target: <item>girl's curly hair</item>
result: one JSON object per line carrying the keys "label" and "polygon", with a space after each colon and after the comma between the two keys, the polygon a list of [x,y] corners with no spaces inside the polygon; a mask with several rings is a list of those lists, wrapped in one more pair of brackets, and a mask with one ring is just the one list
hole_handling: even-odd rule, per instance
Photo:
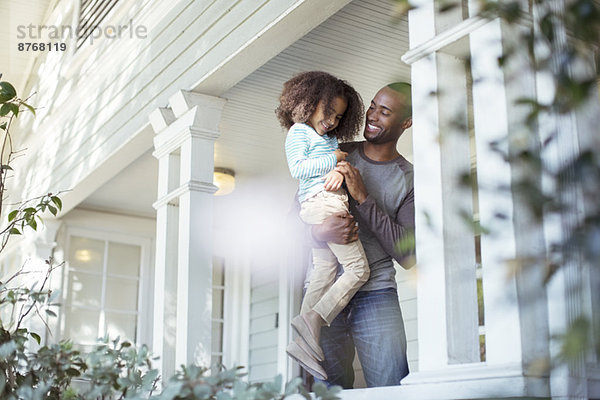
{"label": "girl's curly hair", "polygon": [[361,98],[354,88],[345,81],[337,78],[325,72],[318,71],[302,72],[284,83],[283,89],[280,99],[280,103],[275,112],[282,126],[288,129],[295,123],[306,123],[317,108],[318,103],[322,100],[325,107],[325,116],[334,112],[333,104],[334,98],[341,97],[347,101],[347,108],[336,129],[327,133],[341,141],[348,141],[356,135],[361,125],[364,115],[364,106]]}

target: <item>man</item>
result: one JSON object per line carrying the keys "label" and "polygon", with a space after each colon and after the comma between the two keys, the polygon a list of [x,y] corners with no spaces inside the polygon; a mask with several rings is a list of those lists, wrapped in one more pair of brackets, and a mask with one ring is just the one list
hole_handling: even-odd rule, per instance
{"label": "man", "polygon": [[[414,266],[414,206],[412,165],[396,151],[398,139],[412,124],[410,85],[402,82],[386,86],[378,91],[367,110],[364,134],[365,141],[349,143],[341,149],[349,153],[346,162],[336,168],[344,175],[348,192],[352,198],[350,203],[352,215],[339,213],[328,218],[320,225],[313,226],[312,235],[314,240],[322,242],[348,243],[360,237],[370,265],[370,277],[329,327],[322,327],[320,343],[326,359],[321,364],[328,377],[327,384],[352,388],[354,381],[353,361],[356,349],[368,387],[396,385],[408,374],[405,331],[398,299],[393,258],[405,268]],[[358,223],[359,230],[358,235],[354,217]]]}

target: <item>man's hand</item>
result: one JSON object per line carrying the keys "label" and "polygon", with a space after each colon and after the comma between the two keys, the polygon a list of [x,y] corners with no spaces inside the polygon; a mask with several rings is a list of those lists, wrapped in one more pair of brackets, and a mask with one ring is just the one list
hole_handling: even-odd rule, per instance
{"label": "man's hand", "polygon": [[333,150],[336,157],[337,162],[344,161],[346,158],[348,154],[348,153],[343,151],[339,149]]}
{"label": "man's hand", "polygon": [[360,204],[366,200],[368,193],[361,176],[359,171],[357,169],[347,162],[339,162],[334,170],[339,172],[343,175],[346,182],[346,186],[349,194]]}
{"label": "man's hand", "polygon": [[323,242],[331,242],[339,244],[346,244],[358,240],[358,227],[355,222],[353,217],[350,213],[343,211],[337,212],[326,218],[323,223],[312,226],[312,235],[315,240]]}
{"label": "man's hand", "polygon": [[325,181],[324,185],[324,189],[327,191],[334,191],[338,190],[341,186],[343,182],[343,175],[339,172],[338,172],[334,170],[331,171],[325,175],[324,179]]}

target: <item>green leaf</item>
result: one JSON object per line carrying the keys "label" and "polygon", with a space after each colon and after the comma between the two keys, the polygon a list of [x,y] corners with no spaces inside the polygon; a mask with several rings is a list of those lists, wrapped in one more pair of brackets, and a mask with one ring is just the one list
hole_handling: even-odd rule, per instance
{"label": "green leaf", "polygon": [[4,103],[16,97],[16,91],[14,87],[8,82],[0,82],[0,103]]}
{"label": "green leaf", "polygon": [[22,103],[23,107],[24,106],[35,115],[35,108],[33,108],[33,107],[26,103]]}
{"label": "green leaf", "polygon": [[6,103],[12,112],[15,116],[18,116],[20,110],[18,105],[14,103]]}
{"label": "green leaf", "polygon": [[147,390],[151,389],[153,387],[158,376],[159,371],[156,369],[152,369],[145,374],[142,379],[142,387]]}
{"label": "green leaf", "polygon": [[19,108],[16,104],[9,102],[5,102],[0,109],[0,116],[4,116],[8,115],[9,112],[11,112],[16,116],[17,116],[19,112]]}
{"label": "green leaf", "polygon": [[4,164],[6,165],[1,165],[0,168],[2,170],[13,170],[13,169],[10,165]]}
{"label": "green leaf", "polygon": [[52,196],[51,199],[52,201],[58,208],[60,211],[62,208],[62,202],[60,198],[56,196]]}
{"label": "green leaf", "polygon": [[55,216],[56,216],[58,211],[55,207],[48,205],[48,210]]}
{"label": "green leaf", "polygon": [[5,130],[7,129],[7,123],[5,122],[1,124],[0,125],[0,129]]}
{"label": "green leaf", "polygon": [[45,311],[47,315],[54,317],[57,317],[57,314],[53,311],[49,309],[46,309]]}
{"label": "green leaf", "polygon": [[38,344],[38,345],[41,344],[41,337],[37,334],[33,332],[29,332],[30,336],[34,338]]}
{"label": "green leaf", "polygon": [[21,233],[18,229],[13,227],[13,228],[10,229],[9,233],[11,234],[20,235]]}
{"label": "green leaf", "polygon": [[211,387],[208,385],[203,384],[199,384],[193,387],[193,393],[196,398],[203,399],[208,399],[212,392]]}
{"label": "green leaf", "polygon": [[33,218],[28,221],[28,224],[32,229],[37,230],[37,221],[36,223],[35,218]]}
{"label": "green leaf", "polygon": [[14,220],[17,215],[19,210],[13,210],[13,211],[9,213],[8,218],[9,223],[10,221]]}
{"label": "green leaf", "polygon": [[0,91],[2,94],[11,95],[9,96],[14,97],[17,95],[16,90],[13,85],[8,82],[4,81],[0,82]]}
{"label": "green leaf", "polygon": [[4,103],[0,108],[0,118],[1,116],[5,116],[11,111],[10,104],[12,103]]}
{"label": "green leaf", "polygon": [[216,396],[216,400],[232,400],[232,396],[225,392],[218,392]]}
{"label": "green leaf", "polygon": [[0,345],[0,359],[4,359],[4,360],[8,359],[13,352],[17,349],[17,344],[12,340]]}

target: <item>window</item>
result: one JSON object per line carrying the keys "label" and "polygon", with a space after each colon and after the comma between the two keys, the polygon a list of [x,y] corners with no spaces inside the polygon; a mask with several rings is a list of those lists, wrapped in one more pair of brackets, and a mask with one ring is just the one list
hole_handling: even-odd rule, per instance
{"label": "window", "polygon": [[223,363],[223,354],[224,310],[225,280],[224,259],[220,257],[213,257],[213,272],[212,295],[212,340],[211,365],[219,365]]}
{"label": "window", "polygon": [[144,260],[148,251],[148,247],[143,240],[137,241],[124,238],[94,236],[77,233],[69,236],[67,259],[67,275],[64,285],[65,310],[62,333],[64,337],[71,339],[84,350],[94,345],[99,337],[107,335],[111,340],[117,337],[134,342],[140,341],[141,296],[143,283],[142,278]]}

